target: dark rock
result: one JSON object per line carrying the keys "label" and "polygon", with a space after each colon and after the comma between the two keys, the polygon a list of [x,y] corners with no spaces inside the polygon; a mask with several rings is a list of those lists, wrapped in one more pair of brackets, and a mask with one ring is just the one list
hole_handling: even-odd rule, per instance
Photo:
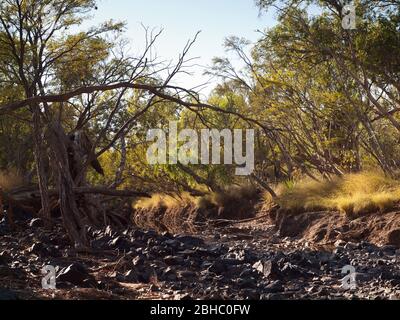
{"label": "dark rock", "polygon": [[239,279],[238,284],[241,289],[250,288],[255,288],[257,285],[257,280],[255,278],[251,277],[249,278],[243,278]]}
{"label": "dark rock", "polygon": [[165,244],[170,247],[174,249],[178,249],[180,247],[181,243],[178,241],[174,239],[170,239],[165,241],[164,240],[164,244]]}
{"label": "dark rock", "polygon": [[138,256],[134,258],[133,258],[132,262],[134,266],[143,266],[145,262],[144,258],[142,256]]}
{"label": "dark rock", "polygon": [[159,292],[161,291],[160,287],[154,284],[153,283],[150,287],[150,290],[153,292]]}
{"label": "dark rock", "polygon": [[109,243],[110,247],[115,248],[122,250],[129,251],[132,246],[133,246],[131,242],[127,240],[123,237],[122,236],[118,236],[110,241]]}
{"label": "dark rock", "polygon": [[179,236],[175,238],[177,239],[176,240],[182,243],[187,246],[193,247],[197,247],[205,245],[204,244],[204,240],[202,240],[202,239],[190,236]]}
{"label": "dark rock", "polygon": [[396,246],[392,245],[387,245],[380,248],[380,250],[384,252],[385,255],[395,255],[397,248]]}
{"label": "dark rock", "polygon": [[266,261],[262,261],[260,260],[253,265],[253,268],[262,274],[263,274],[264,277],[273,279],[277,279],[281,277],[281,273],[278,264],[274,261],[270,260]]}
{"label": "dark rock", "polygon": [[170,233],[166,231],[164,232],[162,232],[161,235],[163,237],[166,239],[172,239],[173,237],[174,236]]}
{"label": "dark rock", "polygon": [[112,229],[113,228],[109,225],[105,228],[104,235],[106,235],[112,237],[117,233]]}
{"label": "dark rock", "polygon": [[290,278],[307,277],[312,275],[312,273],[308,270],[296,265],[292,264],[289,262],[288,262],[281,268],[281,272],[285,277],[286,278]]}
{"label": "dark rock", "polygon": [[242,264],[242,262],[240,260],[236,259],[231,259],[227,258],[229,259],[222,259],[221,262],[225,264],[227,266],[233,266]]}
{"label": "dark rock", "polygon": [[42,219],[38,218],[35,218],[30,221],[29,226],[32,228],[40,228],[44,227],[44,221]]}
{"label": "dark rock", "polygon": [[1,266],[0,264],[0,277],[14,277],[15,275],[15,274],[14,270],[6,266]]}
{"label": "dark rock", "polygon": [[244,296],[246,300],[259,300],[260,298],[260,293],[253,289],[246,289],[244,290],[243,291],[243,296]]}
{"label": "dark rock", "polygon": [[137,239],[142,239],[144,236],[144,232],[140,230],[137,230],[133,231],[133,232],[132,236]]}
{"label": "dark rock", "polygon": [[266,286],[266,291],[270,293],[277,293],[285,291],[281,281],[279,280],[277,280]]}
{"label": "dark rock", "polygon": [[65,268],[63,268],[60,272],[57,277],[57,280],[64,282],[67,282],[77,286],[86,284],[85,281],[88,280],[92,279],[92,278],[89,274],[86,269],[82,264],[78,263],[74,263]]}
{"label": "dark rock", "polygon": [[28,252],[36,255],[43,256],[47,256],[49,253],[46,247],[43,243],[34,243],[28,250]]}
{"label": "dark rock", "polygon": [[7,251],[4,251],[0,253],[0,265],[5,264],[6,264],[12,261],[12,257],[11,256]]}
{"label": "dark rock", "polygon": [[182,271],[178,273],[178,277],[181,278],[183,279],[181,280],[193,280],[196,276],[197,274],[196,273],[191,271],[185,270],[186,271]]}
{"label": "dark rock", "polygon": [[133,269],[132,269],[128,271],[124,274],[124,281],[131,283],[135,283],[139,282],[139,278],[137,272],[137,270]]}
{"label": "dark rock", "polygon": [[182,257],[178,256],[168,256],[164,258],[164,262],[168,265],[171,266],[176,265],[180,265],[184,263],[184,259]]}
{"label": "dark rock", "polygon": [[212,264],[208,269],[208,271],[213,273],[218,274],[224,273],[227,269],[227,266],[223,263],[225,262],[221,261],[218,260],[213,263]]}
{"label": "dark rock", "polygon": [[163,271],[162,276],[163,280],[168,281],[175,281],[177,280],[177,276],[175,271],[170,267],[168,267]]}

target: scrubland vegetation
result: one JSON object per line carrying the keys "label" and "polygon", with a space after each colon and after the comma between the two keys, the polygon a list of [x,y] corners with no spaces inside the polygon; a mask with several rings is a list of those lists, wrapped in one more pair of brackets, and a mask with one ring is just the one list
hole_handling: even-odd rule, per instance
{"label": "scrubland vegetation", "polygon": [[[108,202],[119,209],[127,202],[115,199],[103,202],[101,195],[152,196],[151,200],[134,200],[134,206],[178,206],[188,201],[200,207],[214,206],[239,218],[243,216],[237,203],[253,204],[263,198],[261,192],[270,193],[274,203],[291,210],[336,210],[357,214],[376,210],[383,211],[392,209],[400,198],[396,173],[399,169],[400,101],[400,3],[393,0],[376,1],[364,0],[355,2],[356,29],[343,29],[343,5],[341,1],[259,0],[255,2],[262,14],[274,7],[277,25],[259,32],[259,40],[253,43],[233,35],[225,40],[226,50],[241,60],[243,66],[239,71],[228,57],[217,57],[205,72],[219,80],[206,100],[195,91],[173,85],[174,77],[188,67],[190,50],[199,34],[187,43],[175,64],[163,65],[151,55],[163,33],[144,30],[147,46],[142,55],[132,56],[125,39],[123,22],[107,22],[87,30],[75,31],[97,6],[95,0],[11,1],[0,2],[0,168],[3,172],[1,185],[6,191],[12,185],[23,183],[36,186],[44,218],[51,221],[52,204],[58,200],[65,226],[73,242],[85,247],[87,240],[82,232],[87,224],[104,225],[104,216],[113,214]],[[185,164],[169,165],[148,165],[146,154],[149,143],[145,138],[149,128],[167,128],[169,121],[177,121],[179,129],[256,129],[255,170],[249,177],[236,177],[234,166]],[[259,191],[248,192],[230,186],[251,185]],[[17,171],[21,181],[11,177]]]}

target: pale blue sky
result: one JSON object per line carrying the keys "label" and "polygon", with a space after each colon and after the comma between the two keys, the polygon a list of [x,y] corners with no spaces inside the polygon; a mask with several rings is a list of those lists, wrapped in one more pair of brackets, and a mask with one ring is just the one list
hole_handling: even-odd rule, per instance
{"label": "pale blue sky", "polygon": [[[259,36],[256,31],[258,29],[262,30],[273,25],[275,21],[273,13],[260,15],[254,4],[254,0],[120,0],[99,0],[98,9],[94,16],[93,20],[87,22],[91,24],[111,19],[125,21],[129,27],[125,36],[131,41],[132,51],[139,51],[143,45],[144,33],[140,23],[150,27],[162,27],[164,31],[156,46],[158,55],[169,60],[177,57],[189,38],[193,37],[198,30],[202,31],[195,45],[191,51],[191,57],[200,57],[195,63],[202,65],[209,65],[213,56],[223,56],[225,53],[222,45],[225,37],[232,35],[243,37],[255,41]],[[178,78],[179,85],[190,87],[203,83],[207,79],[202,76],[203,68],[198,66],[191,70],[195,73],[191,76],[182,76]],[[209,92],[210,87],[203,92]]]}

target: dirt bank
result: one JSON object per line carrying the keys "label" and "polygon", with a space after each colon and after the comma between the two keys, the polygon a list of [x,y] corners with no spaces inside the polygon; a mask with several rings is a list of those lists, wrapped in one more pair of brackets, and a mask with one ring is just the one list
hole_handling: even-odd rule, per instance
{"label": "dirt bank", "polygon": [[275,214],[271,214],[272,220],[276,226],[280,236],[301,238],[307,241],[319,243],[333,243],[338,240],[342,240],[348,242],[356,242],[367,241],[377,245],[393,245],[400,248],[400,211],[384,213],[377,212],[360,216],[351,216],[338,212],[329,212],[325,211],[319,212],[290,213],[283,210],[278,210]]}

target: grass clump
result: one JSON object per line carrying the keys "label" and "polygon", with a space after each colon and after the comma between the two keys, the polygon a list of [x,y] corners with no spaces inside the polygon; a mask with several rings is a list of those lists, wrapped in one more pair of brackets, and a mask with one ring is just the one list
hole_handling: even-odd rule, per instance
{"label": "grass clump", "polygon": [[280,185],[278,189],[278,203],[284,209],[292,211],[331,210],[336,210],[350,214],[359,214],[377,211],[383,212],[392,209],[400,200],[400,181],[385,176],[378,172],[364,172],[356,174],[349,174],[342,177],[338,177],[331,180],[317,181],[309,179],[305,179],[291,185]]}
{"label": "grass clump", "polygon": [[24,182],[23,179],[19,173],[14,169],[7,169],[9,170],[0,171],[0,189],[7,191],[8,191],[14,188],[22,186]]}
{"label": "grass clump", "polygon": [[161,194],[159,193],[153,194],[151,198],[142,198],[137,201],[134,205],[134,209],[146,209],[150,210],[158,208],[174,208],[181,207],[197,203],[196,202],[196,199],[188,193],[184,192],[179,194]]}

